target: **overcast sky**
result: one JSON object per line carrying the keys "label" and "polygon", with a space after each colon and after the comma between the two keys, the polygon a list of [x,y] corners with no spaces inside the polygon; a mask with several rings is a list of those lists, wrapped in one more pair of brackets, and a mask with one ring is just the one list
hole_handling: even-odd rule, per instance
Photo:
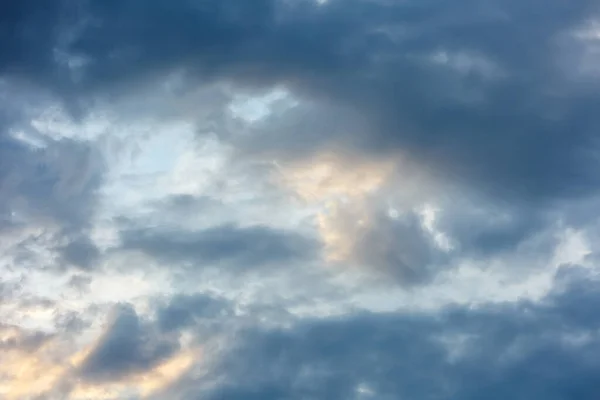
{"label": "overcast sky", "polygon": [[0,399],[14,400],[597,400],[600,392],[600,8],[596,0],[15,0],[0,4]]}

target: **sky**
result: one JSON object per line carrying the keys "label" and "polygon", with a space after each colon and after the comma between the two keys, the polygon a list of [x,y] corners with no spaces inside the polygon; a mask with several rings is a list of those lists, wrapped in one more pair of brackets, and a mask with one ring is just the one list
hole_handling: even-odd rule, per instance
{"label": "sky", "polygon": [[600,387],[600,125],[600,0],[587,0],[22,0],[0,2],[0,398],[8,400],[531,400],[597,400]]}

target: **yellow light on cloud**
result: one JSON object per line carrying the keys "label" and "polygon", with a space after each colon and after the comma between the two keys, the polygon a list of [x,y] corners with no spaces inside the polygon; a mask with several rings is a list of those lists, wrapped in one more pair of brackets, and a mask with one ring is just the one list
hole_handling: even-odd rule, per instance
{"label": "yellow light on cloud", "polygon": [[281,182],[307,204],[313,206],[320,206],[316,216],[316,225],[325,247],[327,261],[343,261],[351,258],[356,244],[360,239],[361,234],[368,228],[370,222],[368,209],[366,202],[368,196],[380,190],[394,172],[395,164],[387,160],[362,160],[330,154],[324,154],[305,162],[286,165],[281,168],[282,177]]}
{"label": "yellow light on cloud", "polygon": [[[66,399],[75,400],[101,399],[105,400],[118,399],[125,393],[136,393],[145,398],[159,392],[178,379],[200,359],[202,354],[200,350],[183,350],[150,370],[133,374],[112,382],[84,382],[73,374],[94,350],[96,343],[67,356],[58,337],[47,340],[38,349],[30,350],[16,346],[4,350],[0,355],[0,398],[8,400],[21,400],[52,393],[63,383],[70,388],[69,393],[62,394]],[[26,335],[21,329],[12,327],[0,327],[0,340],[17,342]]]}

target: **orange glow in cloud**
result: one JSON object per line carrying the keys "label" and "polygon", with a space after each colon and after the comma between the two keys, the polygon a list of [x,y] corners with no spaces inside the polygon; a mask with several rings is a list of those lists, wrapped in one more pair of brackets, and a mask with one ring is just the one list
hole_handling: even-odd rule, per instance
{"label": "orange glow in cloud", "polygon": [[317,216],[317,225],[319,233],[325,246],[327,260],[333,262],[339,262],[350,259],[352,257],[355,247],[368,225],[369,221],[368,215],[362,206],[349,210],[336,203],[330,203],[324,211],[320,211]]}
{"label": "orange glow in cloud", "polygon": [[118,381],[98,383],[78,382],[71,393],[70,399],[74,400],[87,399],[97,399],[116,400],[122,398],[123,394],[128,393],[135,393],[141,395],[143,399],[154,394],[167,387],[178,379],[194,365],[202,354],[198,351],[191,351],[182,351],[149,371],[142,372],[125,377]]}
{"label": "orange glow in cloud", "polygon": [[303,163],[296,163],[282,168],[283,183],[294,191],[297,195],[308,203],[318,203],[329,200],[340,200],[359,199],[379,189],[393,172],[394,164],[386,161],[363,161],[344,158],[330,154],[325,154]]}
{"label": "orange glow in cloud", "polygon": [[356,244],[360,239],[361,235],[370,224],[369,215],[366,203],[367,197],[381,189],[394,172],[395,164],[389,161],[378,161],[360,160],[327,154],[306,162],[285,166],[281,169],[283,185],[289,188],[307,204],[320,206],[316,218],[316,225],[325,247],[327,261],[343,261],[351,258]]}
{"label": "orange glow in cloud", "polygon": [[[69,392],[60,394],[61,398],[73,400],[104,399],[102,400],[120,399],[125,394],[136,394],[146,398],[169,386],[191,368],[201,357],[202,353],[198,350],[183,350],[169,359],[149,370],[130,375],[113,382],[89,383],[76,377],[75,372],[92,352],[96,343],[70,355],[65,355],[64,343],[53,337],[34,350],[29,350],[16,346],[5,349],[0,353],[0,398],[7,400],[23,400],[46,394],[57,394],[62,384]],[[26,334],[17,327],[0,327],[0,341],[18,343]]]}
{"label": "orange glow in cloud", "polygon": [[[16,345],[2,351],[0,355],[0,394],[4,400],[18,400],[44,394],[54,388],[72,366],[70,363],[61,363],[57,362],[60,352],[60,344],[56,338],[48,340],[35,350],[27,350]],[[18,343],[26,333],[15,327],[1,329],[0,338],[4,341],[11,341]]]}

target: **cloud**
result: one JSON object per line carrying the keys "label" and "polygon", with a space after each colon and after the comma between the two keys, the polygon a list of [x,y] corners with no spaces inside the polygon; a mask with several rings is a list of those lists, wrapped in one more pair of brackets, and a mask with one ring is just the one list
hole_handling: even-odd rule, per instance
{"label": "cloud", "polygon": [[198,321],[203,321],[223,319],[233,314],[227,301],[202,294],[196,295],[180,295],[170,299],[169,303],[157,311],[157,322],[161,330],[168,332],[175,330],[180,330],[184,328],[197,325]]}
{"label": "cloud", "polygon": [[0,233],[5,261],[17,269],[31,268],[42,269],[46,268],[61,269],[64,265],[55,267],[53,257],[55,251],[64,251],[69,263],[87,262],[82,259],[75,260],[78,243],[68,244],[73,237],[84,237],[91,224],[98,206],[99,194],[106,170],[102,155],[94,143],[76,138],[53,138],[39,132],[30,119],[40,101],[35,92],[18,85],[0,85],[0,95],[4,98],[14,100],[4,110],[11,116],[0,130]]}
{"label": "cloud", "polygon": [[[28,399],[54,399],[63,398],[76,399],[87,398],[118,399],[125,395],[135,398],[147,398],[175,381],[194,364],[201,361],[201,351],[195,348],[175,349],[148,364],[142,363],[138,351],[151,351],[149,342],[140,343],[141,335],[151,334],[152,326],[145,322],[140,326],[132,322],[132,314],[124,316],[133,310],[123,306],[114,323],[108,329],[97,343],[77,349],[78,343],[73,343],[73,330],[52,335],[41,332],[26,331],[16,326],[0,326],[0,346],[2,350],[0,372],[0,394],[5,398],[13,400]],[[98,365],[99,359],[110,364]],[[115,332],[126,327],[130,330]],[[128,333],[134,338],[127,338]],[[123,321],[129,317],[128,323]]]}
{"label": "cloud", "polygon": [[[319,237],[323,243],[327,262],[343,266],[354,265],[373,274],[395,282],[409,285],[427,282],[434,274],[429,270],[435,258],[441,259],[441,251],[436,246],[434,239],[424,226],[418,214],[412,209],[420,197],[414,186],[422,183],[423,188],[428,184],[423,173],[416,172],[410,179],[401,174],[411,169],[409,162],[399,163],[387,159],[371,160],[348,154],[343,155],[323,154],[300,163],[284,163],[279,167],[281,176],[279,180],[282,187],[289,190],[301,200],[306,207],[314,207],[318,210],[315,222]],[[397,210],[391,210],[392,188],[397,179],[402,182],[402,197],[398,199],[398,205],[405,213],[400,217]]]}
{"label": "cloud", "polygon": [[2,6],[2,15],[3,37],[0,45],[2,49],[2,74],[13,73],[34,76],[45,73],[47,68],[52,67],[52,51],[58,38],[56,28],[60,21],[60,1],[48,7],[41,7],[34,1],[26,1]]}
{"label": "cloud", "polygon": [[82,363],[79,374],[86,379],[93,381],[107,381],[118,380],[127,376],[151,369],[169,358],[179,350],[179,343],[166,337],[162,338],[151,331],[139,318],[132,306],[123,305],[115,311],[114,319],[96,345]]}
{"label": "cloud", "polygon": [[[314,150],[334,143],[337,147],[359,149],[377,155],[408,151],[442,175],[463,181],[475,180],[481,189],[503,197],[567,196],[587,192],[595,188],[595,158],[589,147],[595,148],[593,132],[598,123],[593,113],[598,96],[572,82],[560,62],[564,41],[578,43],[568,35],[594,16],[595,2],[588,1],[566,4],[560,1],[537,3],[530,9],[540,9],[536,24],[531,24],[531,11],[513,2],[483,3],[472,1],[453,7],[435,1],[425,6],[414,2],[386,3],[358,0],[329,2],[319,5],[314,1],[282,2],[263,0],[250,6],[237,0],[219,3],[187,4],[165,8],[157,2],[92,3],[89,12],[99,22],[87,25],[72,42],[71,50],[92,60],[85,68],[90,86],[118,82],[180,69],[204,79],[231,79],[241,84],[284,85],[319,102],[321,110],[341,110],[334,121],[327,121],[329,111],[303,113],[319,121],[308,142],[298,148],[298,126],[279,136],[277,141],[261,140],[262,146],[296,150],[309,145]],[[342,132],[340,118],[355,120],[364,122]],[[490,78],[489,69],[502,71],[501,78]]]}
{"label": "cloud", "polygon": [[166,360],[149,371],[132,376],[123,381],[113,382],[109,382],[102,384],[81,383],[71,390],[69,394],[73,399],[88,398],[102,398],[116,400],[127,396],[131,396],[136,399],[145,399],[158,393],[178,379],[183,374],[187,372],[192,367],[198,356],[198,352],[192,351],[181,352]]}
{"label": "cloud", "polygon": [[[597,334],[598,318],[588,313],[597,301],[598,292],[587,276],[581,281],[581,277],[567,281],[563,291],[557,291],[547,299],[547,303],[537,305],[526,302],[473,309],[449,309],[439,314],[377,314],[351,315],[344,318],[304,321],[286,330],[247,330],[237,335],[228,355],[223,357],[206,381],[219,381],[216,387],[207,386],[207,392],[188,392],[189,398],[297,398],[308,397],[338,399],[357,398],[454,398],[475,399],[485,395],[496,400],[512,395],[522,399],[543,396],[552,399],[565,399],[575,395],[579,398],[591,399],[594,395],[594,378],[600,366],[591,356],[600,344]],[[571,310],[581,310],[574,317]],[[202,382],[196,382],[197,387],[202,388]]]}
{"label": "cloud", "polygon": [[[88,60],[81,68],[81,80],[69,84],[82,94],[92,87],[97,90],[179,70],[201,80],[233,80],[243,86],[283,84],[332,108],[341,107],[343,116],[359,115],[366,124],[336,135],[323,131],[311,133],[312,149],[331,143],[380,155],[408,151],[442,175],[465,181],[475,180],[481,189],[503,197],[569,196],[589,192],[596,187],[594,134],[598,122],[593,112],[598,101],[596,93],[572,81],[572,75],[560,61],[570,42],[582,46],[574,33],[595,16],[596,4],[591,0],[567,4],[557,0],[538,2],[526,9],[515,1],[483,3],[470,1],[454,7],[437,1],[424,5],[413,2],[385,3],[361,0],[317,2],[305,0],[297,2],[262,0],[251,5],[239,0],[197,3],[187,2],[166,7],[159,2],[128,1],[119,3],[92,1],[83,9],[62,4],[45,9],[30,2],[9,8],[6,15],[12,15],[10,26],[24,51],[6,51],[7,64],[24,63],[22,53],[37,55],[26,63],[45,71],[60,70],[50,55],[60,42],[56,34],[45,35],[39,44],[13,27],[39,22],[39,36],[50,26],[64,28],[58,32],[70,32],[69,40],[63,40],[66,54]],[[266,145],[297,147],[296,132],[288,132],[275,142],[262,142]],[[62,14],[81,17],[70,23],[59,18]],[[531,9],[540,10],[533,25]],[[332,122],[320,123],[324,129]]]}
{"label": "cloud", "polygon": [[[409,171],[398,170],[394,178],[425,168],[435,182],[450,181],[473,191],[512,202],[513,220],[468,232],[456,225],[446,229],[478,248],[505,249],[518,244],[519,238],[537,232],[545,222],[529,214],[531,209],[545,207],[543,201],[593,192],[597,186],[594,135],[596,120],[592,113],[597,96],[573,81],[571,71],[560,62],[568,43],[582,44],[575,34],[595,13],[593,0],[566,5],[558,1],[545,2],[535,27],[529,23],[529,11],[513,2],[466,3],[454,8],[436,1],[430,4],[369,2],[362,0],[318,2],[282,2],[262,0],[251,7],[239,0],[198,4],[187,2],[173,6],[131,0],[120,3],[90,2],[76,9],[65,4],[43,11],[30,2],[6,11],[26,26],[34,18],[48,18],[39,26],[58,25],[60,34],[36,45],[21,35],[23,49],[44,46],[62,50],[69,59],[83,59],[78,80],[64,78],[64,88],[83,97],[143,86],[150,78],[165,79],[176,71],[189,88],[217,81],[231,82],[234,88],[259,87],[261,91],[280,84],[300,101],[296,106],[284,107],[248,125],[249,134],[223,136],[240,154],[298,160],[306,167],[325,151],[343,155],[358,153],[364,169],[382,159],[397,169],[408,154],[416,166]],[[66,70],[57,60],[49,61],[46,50],[36,62],[46,70]],[[353,178],[351,174],[326,183],[330,189],[338,186]],[[344,236],[336,247],[355,241]],[[7,52],[7,57],[19,62],[18,53]],[[453,219],[459,224],[468,217],[457,216]],[[341,236],[328,229],[328,238]]]}
{"label": "cloud", "polygon": [[[74,359],[70,359],[64,354],[64,350],[58,337],[40,332],[31,332],[15,326],[2,326],[0,330],[3,345],[0,367],[0,393],[5,398],[12,400],[19,400],[25,398],[39,398],[52,390],[55,386],[60,384],[61,380],[75,361]],[[60,364],[53,361],[58,357],[64,357]]]}
{"label": "cloud", "polygon": [[598,353],[597,287],[599,222],[598,127],[598,0],[532,0],[525,6],[519,0],[407,1],[345,0],[183,0],[172,4],[157,0],[22,1],[0,5],[0,320],[0,396],[11,400],[104,398],[249,399],[546,398],[550,399],[593,398],[600,365],[591,355]]}
{"label": "cloud", "polygon": [[310,240],[292,232],[281,231],[259,226],[251,227],[238,227],[231,225],[223,225],[196,232],[162,232],[158,230],[124,231],[122,239],[124,249],[139,250],[168,262],[187,262],[199,267],[223,265],[232,268],[237,272],[251,271],[252,268],[268,266],[285,267],[297,261],[309,259],[317,248]]}
{"label": "cloud", "polygon": [[439,249],[431,235],[423,227],[421,220],[415,215],[410,215],[395,219],[391,219],[386,215],[375,215],[372,227],[367,229],[360,241],[355,248],[356,256],[360,262],[375,269],[376,273],[381,273],[385,277],[393,277],[398,283],[413,284],[422,284],[427,282],[440,271],[434,269],[443,267],[445,255],[443,250]]}
{"label": "cloud", "polygon": [[34,352],[46,343],[53,336],[40,332],[24,332],[16,326],[1,326],[0,330],[2,333],[2,337],[0,341],[0,348],[4,348],[4,351],[9,351],[18,349],[27,352]]}
{"label": "cloud", "polygon": [[3,135],[0,149],[2,164],[0,179],[2,183],[2,199],[0,209],[5,219],[14,220],[13,224],[46,219],[58,223],[68,229],[78,228],[87,223],[95,202],[95,193],[101,181],[103,172],[101,160],[93,148],[84,143],[72,140],[48,141],[43,148],[34,148],[16,140],[7,135]]}
{"label": "cloud", "polygon": [[59,251],[62,255],[64,261],[68,264],[73,265],[84,270],[87,270],[91,268],[100,255],[100,251],[90,239],[84,236],[70,241],[65,246],[60,248]]}

